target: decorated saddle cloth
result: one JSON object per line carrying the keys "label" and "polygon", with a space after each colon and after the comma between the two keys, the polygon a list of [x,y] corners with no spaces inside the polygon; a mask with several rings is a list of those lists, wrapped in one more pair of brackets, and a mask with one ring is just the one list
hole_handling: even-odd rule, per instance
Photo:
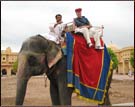
{"label": "decorated saddle cloth", "polygon": [[[94,48],[95,46],[88,48],[85,40],[83,36],[75,35],[77,34],[72,34],[68,32],[69,33],[66,33],[66,43],[67,59],[67,85],[68,87],[72,87],[74,88],[74,92],[81,98],[88,101],[92,101],[99,104],[103,103],[104,101],[106,91],[106,87],[108,83],[108,79],[111,71],[109,70],[110,66],[110,57],[108,53],[107,49],[102,39],[101,38],[101,43],[104,48],[103,50],[97,50]],[[92,38],[90,38],[93,44],[95,44],[94,39]]]}

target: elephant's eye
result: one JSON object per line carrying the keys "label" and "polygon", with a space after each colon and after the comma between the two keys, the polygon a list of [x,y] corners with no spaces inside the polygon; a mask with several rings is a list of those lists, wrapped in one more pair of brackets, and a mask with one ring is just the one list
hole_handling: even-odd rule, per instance
{"label": "elephant's eye", "polygon": [[37,61],[36,57],[32,56],[29,56],[28,61],[29,65],[32,66],[36,66],[37,62]]}

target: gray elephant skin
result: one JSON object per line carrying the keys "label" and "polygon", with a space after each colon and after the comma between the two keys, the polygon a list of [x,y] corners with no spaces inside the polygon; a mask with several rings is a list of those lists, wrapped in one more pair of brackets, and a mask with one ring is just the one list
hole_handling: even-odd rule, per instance
{"label": "gray elephant skin", "polygon": [[[17,80],[17,84],[16,101],[16,105],[23,105],[25,95],[28,81],[29,80],[31,76],[42,75],[40,74],[46,73],[50,81],[50,93],[52,104],[53,105],[71,105],[71,99],[73,91],[73,88],[71,88],[67,87],[67,83],[66,64],[66,56],[62,54],[62,52],[60,46],[51,41],[50,41],[46,39],[42,36],[38,34],[29,38],[23,42],[21,49],[18,56],[18,61]],[[101,105],[110,105],[110,101],[109,99],[108,92],[112,77],[111,76],[109,80],[109,84],[107,87],[107,91],[105,100],[103,104]]]}

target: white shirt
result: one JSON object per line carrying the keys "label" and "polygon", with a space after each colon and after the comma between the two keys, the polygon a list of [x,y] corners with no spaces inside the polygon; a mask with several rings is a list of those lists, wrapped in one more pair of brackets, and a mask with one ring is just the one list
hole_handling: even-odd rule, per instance
{"label": "white shirt", "polygon": [[64,29],[65,28],[65,24],[61,23],[62,24],[58,24],[54,29],[54,25],[56,24],[54,24],[50,26],[49,25],[50,32],[49,33],[45,33],[44,36],[46,39],[56,42],[58,44],[61,42],[59,41],[64,41],[64,39],[65,38],[61,37],[62,32]]}

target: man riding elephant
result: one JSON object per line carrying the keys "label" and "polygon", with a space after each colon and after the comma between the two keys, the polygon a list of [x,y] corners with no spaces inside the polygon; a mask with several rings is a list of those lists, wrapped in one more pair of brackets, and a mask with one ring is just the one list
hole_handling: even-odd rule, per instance
{"label": "man riding elephant", "polygon": [[[75,32],[75,33],[80,32],[82,33],[87,43],[87,46],[90,47],[93,45],[90,39],[90,37],[93,37],[95,42],[97,42],[95,44],[95,48],[98,49],[104,49],[104,47],[102,47],[100,42],[100,38],[102,35],[102,33],[100,32],[96,32],[98,31],[94,29],[88,19],[84,16],[83,17],[81,11],[83,10],[80,8],[79,8],[75,9],[75,11],[77,16],[78,17],[74,18],[73,23],[73,28]],[[102,30],[102,27],[101,28]]]}
{"label": "man riding elephant", "polygon": [[65,26],[67,25],[63,24],[62,17],[62,15],[61,14],[57,14],[55,17],[56,21],[56,23],[50,26],[49,25],[50,32],[49,30],[49,34],[45,34],[45,38],[46,38],[53,41],[58,44],[62,43],[64,40],[65,39],[61,36],[63,31],[65,30]]}

